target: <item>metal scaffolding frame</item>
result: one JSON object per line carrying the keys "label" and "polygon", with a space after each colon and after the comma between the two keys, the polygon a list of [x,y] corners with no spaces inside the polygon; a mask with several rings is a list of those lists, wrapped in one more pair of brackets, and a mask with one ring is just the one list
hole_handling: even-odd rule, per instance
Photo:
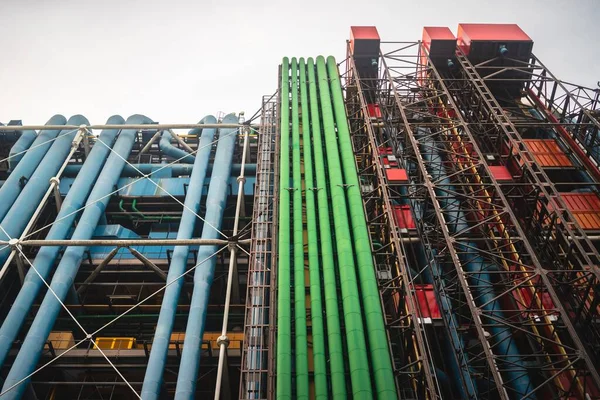
{"label": "metal scaffolding frame", "polygon": [[[161,293],[176,280],[184,279],[206,260],[195,260],[185,273],[165,284],[165,272],[168,266],[163,260],[149,258],[130,246],[191,245],[215,245],[220,248],[208,258],[218,257],[221,265],[238,261],[236,276],[228,278],[227,268],[219,272],[214,282],[229,281],[228,285],[237,287],[238,273],[245,273],[249,252],[244,246],[250,244],[248,224],[232,235],[229,222],[219,231],[223,239],[212,240],[192,239],[186,242],[172,239],[130,239],[73,241],[69,240],[49,241],[42,240],[49,228],[56,223],[52,192],[58,181],[51,180],[45,197],[33,216],[23,236],[0,243],[1,249],[9,246],[17,256],[15,261],[9,260],[2,269],[2,286],[18,279],[14,264],[22,275],[26,267],[35,269],[31,260],[39,246],[114,246],[114,250],[103,259],[95,260],[89,256],[83,263],[74,285],[84,289],[92,285],[105,293],[104,287],[113,288],[113,294],[108,293],[108,302],[100,300],[98,295],[92,296],[89,302],[83,301],[79,304],[70,301],[61,302],[66,317],[59,316],[57,326],[81,330],[82,334],[74,332],[76,337],[82,337],[67,348],[56,349],[49,340],[40,365],[30,376],[37,377],[32,384],[47,387],[45,394],[56,396],[56,386],[80,386],[79,398],[107,398],[103,396],[123,398],[139,398],[138,392],[151,345],[152,319],[160,306]],[[143,348],[127,350],[103,350],[94,344],[97,336],[128,336],[142,337]],[[209,342],[203,342],[203,361],[200,380],[217,375],[223,362],[217,362],[219,351]],[[144,179],[163,191],[168,201],[179,207],[186,207],[181,200],[160,186],[151,176],[161,170],[177,163],[180,159],[160,166],[147,175],[139,171],[139,178],[130,180],[126,188]],[[210,307],[219,314],[229,315],[229,322],[243,323],[240,305],[230,304],[231,314],[220,305]],[[239,368],[241,357],[241,342],[225,352],[231,357],[225,368]],[[67,159],[84,160],[89,150],[89,141],[79,141]],[[236,209],[233,225],[237,226],[243,215],[244,203],[243,188],[238,194],[238,205],[227,209]],[[137,169],[130,160],[136,160],[143,147],[142,136],[138,134],[138,139],[128,160],[124,160],[128,167]],[[178,129],[192,127],[210,127],[202,124],[160,124],[161,129]],[[254,142],[257,131],[250,122],[241,124],[232,124],[231,128],[241,127],[247,137],[250,129]],[[92,138],[92,129],[111,128],[107,125],[91,125],[77,128]],[[121,260],[117,253],[122,248],[129,250],[137,259],[130,261]],[[177,341],[169,352],[170,357],[180,358],[182,341]],[[98,320],[91,320],[80,312],[87,310],[94,310],[109,314],[97,316]],[[158,159],[158,146],[150,144],[146,149],[152,159]],[[217,340],[217,345],[222,348],[236,341],[225,336],[223,340]],[[68,380],[62,375],[63,371],[79,371]],[[101,374],[100,380],[88,377],[93,370]],[[94,145],[112,148],[96,137]],[[139,129],[156,129],[160,125],[143,125]],[[166,378],[165,386],[169,388],[175,383],[173,379]],[[245,151],[248,163],[257,156]],[[111,192],[108,196],[118,195],[122,187]],[[80,291],[81,299],[88,299],[88,293]],[[242,189],[245,178],[238,178],[239,185]],[[167,365],[167,371],[172,371],[177,365]],[[224,257],[227,249],[232,253],[231,257]],[[166,376],[176,379],[176,375],[166,372]],[[215,387],[208,389],[208,393],[216,393]],[[41,279],[48,289],[49,280]],[[180,304],[180,309],[185,312],[186,304]],[[238,145],[236,152],[238,159],[241,152]],[[214,126],[222,128],[230,125],[219,124]],[[88,204],[72,213],[81,212]],[[190,154],[194,154],[200,149],[194,148]],[[18,341],[12,353],[18,351]],[[126,125],[113,126],[119,130]],[[209,145],[214,146],[221,137]],[[36,128],[48,129],[48,125]],[[200,214],[195,216],[204,222]],[[122,296],[123,290],[130,294]],[[238,130],[231,133],[239,136]],[[107,282],[102,276],[109,276]]]}
{"label": "metal scaffolding frame", "polygon": [[239,399],[274,399],[274,372],[275,326],[274,328],[276,298],[275,291],[277,255],[277,237],[278,193],[278,149],[279,145],[277,95],[264,96],[263,101],[260,132],[257,153],[257,166],[252,225],[252,234],[248,272],[244,335],[239,394]]}
{"label": "metal scaffolding frame", "polygon": [[[481,398],[508,398],[515,395],[507,374],[530,374],[533,385],[525,395],[548,393],[563,398],[575,395],[594,394],[598,376],[579,335],[552,282],[552,273],[541,262],[529,241],[506,191],[493,177],[483,150],[471,129],[441,77],[418,43],[382,43],[382,49],[378,77],[361,79],[363,89],[369,91],[370,100],[380,106],[382,117],[378,123],[384,127],[375,134],[369,129],[374,145],[392,148],[407,170],[412,190],[408,196],[412,205],[423,212],[423,218],[416,219],[420,240],[429,256],[428,268],[414,268],[421,273],[425,270],[433,271],[434,262],[443,273],[433,280],[439,304],[443,304],[442,299],[450,299],[459,327],[446,311],[441,312],[447,329],[459,329],[475,340],[455,355],[464,372],[473,378],[490,380],[489,393],[478,393]],[[489,331],[495,328],[510,332],[524,361],[536,361],[540,367],[532,370],[518,365],[507,354],[499,354],[497,341]],[[468,229],[456,231],[456,215],[442,206],[449,198],[458,202],[469,224]],[[475,259],[483,259],[490,270],[476,272],[465,267]],[[445,171],[453,186],[432,178],[432,171]],[[540,229],[547,221],[548,213],[529,220]],[[482,293],[489,294],[489,288],[493,289],[494,299],[481,304]],[[532,184],[517,186],[522,194],[535,194],[534,190],[523,190]],[[348,104],[348,113],[365,112],[363,99],[360,111]],[[388,205],[383,201],[383,214],[392,215]],[[397,193],[398,198],[403,198],[399,189],[388,189],[388,193]],[[356,87],[348,87],[349,98],[355,95]],[[378,157],[378,148],[370,149],[371,157]],[[485,272],[490,281],[482,282],[480,276]],[[488,310],[491,302],[495,304],[493,311]],[[363,157],[358,158],[359,169]]]}
{"label": "metal scaffolding frame", "polygon": [[346,72],[342,77],[345,83],[346,107],[359,178],[361,182],[364,207],[367,223],[370,228],[371,246],[378,277],[380,294],[387,325],[388,336],[393,357],[397,386],[401,398],[439,398],[439,388],[431,361],[431,354],[417,305],[414,284],[407,266],[405,251],[402,239],[407,236],[407,232],[401,232],[397,225],[391,203],[400,196],[397,189],[390,187],[385,177],[385,172],[379,157],[379,149],[383,144],[378,139],[375,133],[377,122],[372,120],[369,115],[360,77],[349,49],[346,61]]}

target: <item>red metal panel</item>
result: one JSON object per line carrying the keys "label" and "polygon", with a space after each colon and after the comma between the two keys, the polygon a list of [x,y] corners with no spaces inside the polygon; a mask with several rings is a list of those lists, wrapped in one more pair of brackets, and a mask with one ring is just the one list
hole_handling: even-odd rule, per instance
{"label": "red metal panel", "polygon": [[469,41],[533,41],[517,24],[479,24],[461,23],[458,27],[458,40]]}
{"label": "red metal panel", "polygon": [[409,205],[394,205],[394,212],[397,224],[400,229],[416,229],[416,226],[412,216],[412,213]]}
{"label": "red metal panel", "polygon": [[573,167],[572,162],[559,146],[555,139],[545,139],[541,140],[535,139],[526,139],[524,142],[529,151],[530,151],[539,165],[543,167]]}
{"label": "red metal panel", "polygon": [[408,182],[408,179],[407,175],[406,170],[398,168],[388,168],[390,169],[386,169],[386,173],[388,181],[391,183],[396,182],[394,183],[403,182]]}
{"label": "red metal panel", "polygon": [[415,290],[421,318],[441,319],[441,313],[438,306],[433,289],[433,285],[415,285]]}
{"label": "red metal panel", "polygon": [[561,196],[569,209],[581,227],[585,230],[600,230],[600,199],[596,193],[561,193]]}
{"label": "red metal panel", "polygon": [[378,104],[368,104],[367,107],[369,115],[370,118],[381,119],[382,116],[380,108]]}
{"label": "red metal panel", "polygon": [[514,180],[512,175],[506,166],[489,166],[490,170],[492,174],[496,180],[501,182],[504,181],[510,181]]}
{"label": "red metal panel", "polygon": [[435,59],[438,58],[446,59],[452,57],[455,51],[457,39],[450,30],[448,27],[425,27],[423,30],[423,35],[422,39],[423,43],[428,50],[430,57]]}

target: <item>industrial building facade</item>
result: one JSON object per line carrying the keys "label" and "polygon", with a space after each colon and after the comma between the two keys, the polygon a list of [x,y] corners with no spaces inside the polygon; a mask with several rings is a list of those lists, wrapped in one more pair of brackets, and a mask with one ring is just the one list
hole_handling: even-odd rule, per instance
{"label": "industrial building facade", "polygon": [[0,127],[0,373],[2,380],[0,399],[398,399],[600,399],[600,195],[599,90],[560,81],[533,53],[533,40],[515,24],[459,24],[456,34],[446,27],[425,27],[420,42],[382,42],[375,26],[352,27],[346,58],[339,63],[332,57],[282,58],[276,93],[263,97],[261,110],[251,117],[233,114],[205,117],[196,124],[161,124],[143,115],[111,116],[104,125],[91,125],[84,116],[53,116],[45,126],[27,126],[15,121]]}

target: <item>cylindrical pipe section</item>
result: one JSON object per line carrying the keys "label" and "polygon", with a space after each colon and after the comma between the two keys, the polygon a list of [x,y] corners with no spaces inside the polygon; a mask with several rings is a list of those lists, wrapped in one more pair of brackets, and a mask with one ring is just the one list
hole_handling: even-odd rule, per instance
{"label": "cylindrical pipe section", "polygon": [[[194,285],[177,382],[175,399],[194,399],[201,354],[201,345],[208,306],[211,285],[213,280],[216,263],[216,257],[209,257],[216,251],[216,247],[206,246],[199,249],[197,257],[201,260],[208,260],[194,272]],[[219,139],[215,156],[214,164],[219,166],[212,174],[206,202],[206,212],[201,238],[210,239],[219,237],[222,220],[227,200],[232,160],[237,137],[235,129],[219,129]],[[238,121],[234,114],[229,114],[222,119],[225,124],[231,124]]]}
{"label": "cylindrical pipe section", "polygon": [[[40,132],[32,144],[19,163],[11,173],[0,188],[0,221],[4,218],[16,200],[27,181],[32,175],[52,145],[54,137],[56,138],[66,122],[66,118],[61,115],[54,115],[47,123],[47,125],[52,125],[55,129],[45,129]],[[15,127],[10,127],[13,131]]]}
{"label": "cylindrical pipe section", "polygon": [[357,174],[340,80],[336,63],[334,57],[328,57],[327,63],[337,130],[337,134],[343,171],[352,228],[362,301],[367,329],[367,333],[377,394],[378,399],[397,399],[397,394],[388,339],[385,326],[383,313],[370,244],[369,233],[364,212],[361,189]]}
{"label": "cylindrical pipe section", "polygon": [[339,273],[345,324],[352,392],[353,398],[373,398],[371,386],[371,378],[363,322],[354,257],[354,252],[350,227],[346,196],[346,188],[340,160],[340,154],[336,137],[336,132],[328,77],[324,58],[320,55],[317,59],[317,78],[319,89],[325,140],[330,189],[333,212],[339,268]]}
{"label": "cylindrical pipe section", "polygon": [[[178,301],[184,281],[180,276],[185,272],[189,254],[189,245],[179,245],[174,248],[167,278],[169,285],[165,290],[156,329],[149,360],[144,379],[141,396],[145,399],[158,399],[160,395],[160,389],[162,384],[164,368],[166,364],[169,344],[173,328]],[[199,211],[203,188],[203,184],[190,184],[184,202],[184,208],[177,235],[177,240],[184,240],[192,238],[197,219],[196,215]],[[216,130],[212,128],[202,130],[199,142],[199,148],[192,172],[191,182],[204,182],[206,175],[214,137]],[[212,124],[216,123],[216,118],[211,115],[201,119],[201,123],[206,122]],[[198,254],[198,259],[202,259]]]}
{"label": "cylindrical pipe section", "polygon": [[[21,398],[30,380],[27,376],[34,370],[39,359],[45,343],[61,308],[60,301],[64,301],[72,285],[85,251],[85,247],[68,247],[65,251],[53,277],[51,285],[53,293],[48,292],[44,299],[3,386],[3,391],[15,386],[4,395],[7,399],[17,399]],[[110,198],[110,194],[118,180],[125,162],[133,147],[137,132],[134,128],[122,131],[117,140],[103,170],[97,180],[72,237],[74,239],[87,239],[91,238],[100,219],[103,215]],[[152,124],[151,120],[145,116],[133,115],[125,122],[139,124]]]}
{"label": "cylindrical pipe section", "polygon": [[[39,273],[43,279],[47,279],[61,248],[60,246],[44,246],[39,251],[33,263],[34,267],[29,270],[26,276],[22,287],[0,329],[0,366],[2,366],[11,347],[37,295],[43,284],[38,274]],[[101,145],[93,147],[82,168],[82,174],[76,179],[64,200],[60,211],[45,240],[60,240],[66,238],[77,215],[75,211],[81,208],[92,188],[100,172],[109,153],[109,149]],[[104,130],[100,135],[100,140],[107,144],[112,145],[119,130]],[[113,116],[106,122],[113,124],[125,121],[121,116]]]}

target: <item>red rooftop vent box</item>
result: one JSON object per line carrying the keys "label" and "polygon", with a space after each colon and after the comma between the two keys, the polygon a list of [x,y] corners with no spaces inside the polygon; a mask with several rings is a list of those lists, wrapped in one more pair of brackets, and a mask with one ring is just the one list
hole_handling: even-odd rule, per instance
{"label": "red rooftop vent box", "polygon": [[[373,26],[352,26],[350,34],[350,51],[352,55],[360,76],[364,79],[376,78],[378,73],[378,69],[380,46],[380,38],[376,28]],[[369,98],[368,94],[365,95]]]}
{"label": "red rooftop vent box", "polygon": [[424,47],[426,48],[430,58],[435,65],[446,66],[447,64],[447,60],[453,58],[456,50],[457,39],[448,27],[424,27],[423,31],[422,40]]}
{"label": "red rooftop vent box", "polygon": [[376,27],[372,26],[352,26],[350,34],[350,52],[356,57],[379,57],[380,38]]}
{"label": "red rooftop vent box", "polygon": [[516,24],[459,24],[457,37],[459,46],[472,62],[476,63],[502,56],[509,58],[527,61],[532,53],[533,42],[529,36]]}

